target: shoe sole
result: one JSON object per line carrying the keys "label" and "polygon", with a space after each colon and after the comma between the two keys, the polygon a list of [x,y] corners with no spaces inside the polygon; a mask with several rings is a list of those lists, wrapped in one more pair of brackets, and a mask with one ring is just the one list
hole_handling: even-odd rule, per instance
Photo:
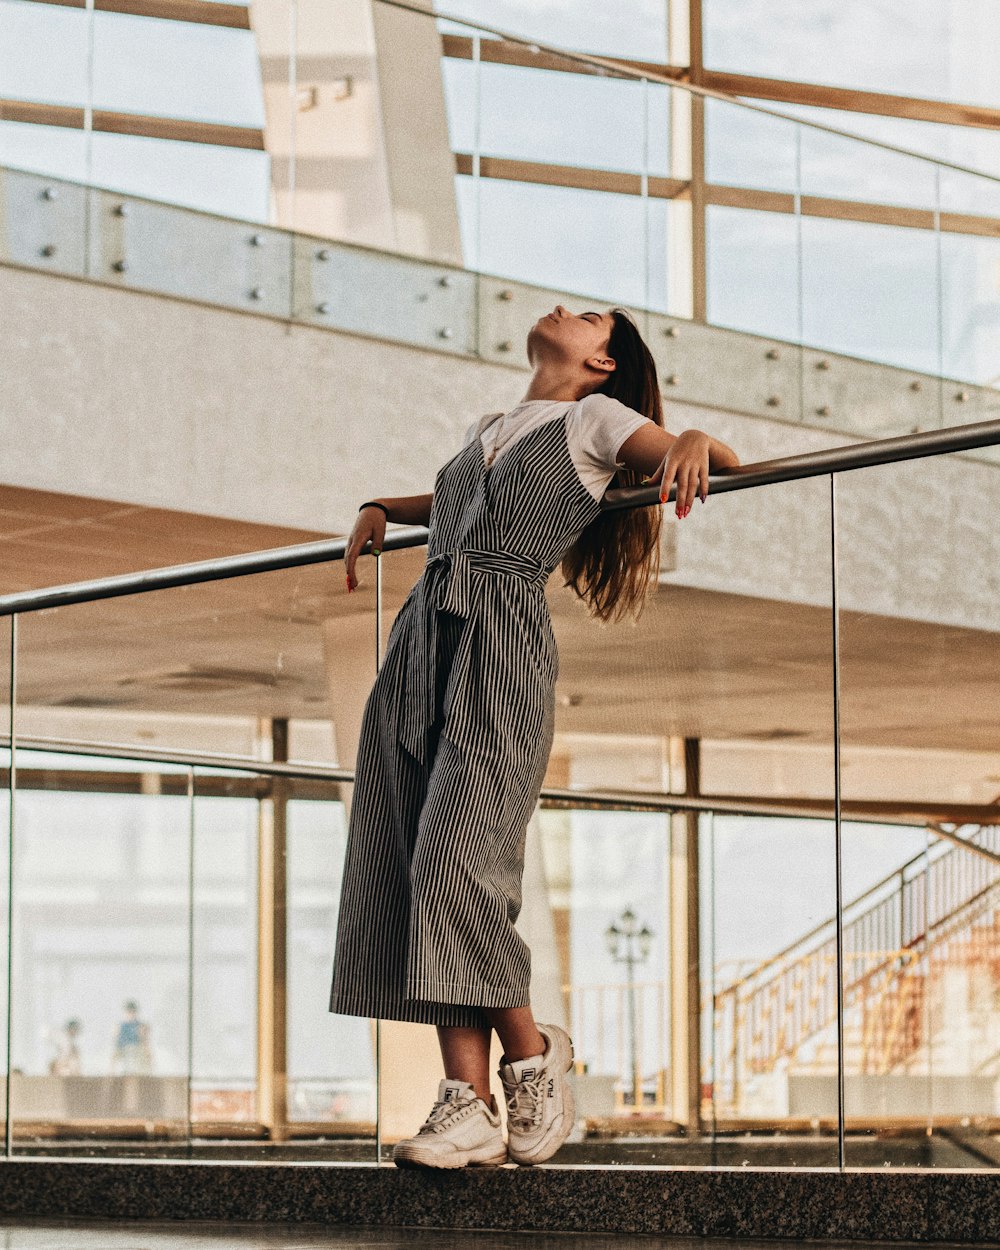
{"label": "shoe sole", "polygon": [[499,1167],[509,1162],[506,1147],[502,1152],[480,1158],[474,1157],[474,1153],[459,1154],[443,1157],[432,1152],[412,1151],[398,1157],[394,1154],[393,1161],[398,1168],[425,1169],[431,1168],[455,1170],[467,1167]]}
{"label": "shoe sole", "polygon": [[[553,1122],[548,1137],[528,1154],[521,1154],[508,1145],[508,1157],[520,1166],[532,1166],[546,1161],[554,1155],[565,1141],[572,1129],[575,1119],[575,1099],[571,1084],[563,1079],[563,1110],[559,1119]],[[565,1035],[568,1046],[568,1058],[563,1069],[564,1073],[572,1070],[575,1054],[572,1039]],[[563,1039],[557,1035],[561,1044]]]}

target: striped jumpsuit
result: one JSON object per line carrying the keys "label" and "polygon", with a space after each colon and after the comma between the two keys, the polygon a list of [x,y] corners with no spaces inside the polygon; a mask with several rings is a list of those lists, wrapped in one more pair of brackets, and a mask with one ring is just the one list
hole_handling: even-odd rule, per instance
{"label": "striped jumpsuit", "polygon": [[579,533],[601,510],[571,461],[564,414],[520,436],[488,468],[477,436],[439,470],[435,479],[426,564],[393,621],[382,663],[363,711],[344,869],[329,1010],[336,1013],[455,1026],[487,1026],[482,1007],[517,1007],[529,1004],[530,952],[514,926],[520,911],[526,829],[543,782],[554,733],[554,688],[560,662],[544,590],[548,578]]}

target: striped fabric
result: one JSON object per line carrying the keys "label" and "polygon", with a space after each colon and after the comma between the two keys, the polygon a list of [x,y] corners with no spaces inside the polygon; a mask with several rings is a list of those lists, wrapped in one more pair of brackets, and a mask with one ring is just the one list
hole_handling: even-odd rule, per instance
{"label": "striped fabric", "polygon": [[554,731],[554,688],[560,662],[543,587],[578,533],[599,514],[599,504],[583,484],[569,454],[565,413],[520,437],[487,468],[478,437],[440,469],[435,479],[426,567],[397,613],[362,719],[339,913],[329,1010],[337,1013],[447,1025],[486,1026],[482,1007],[521,1007],[530,1001],[530,953],[514,926],[520,911],[525,833],[544,778]]}

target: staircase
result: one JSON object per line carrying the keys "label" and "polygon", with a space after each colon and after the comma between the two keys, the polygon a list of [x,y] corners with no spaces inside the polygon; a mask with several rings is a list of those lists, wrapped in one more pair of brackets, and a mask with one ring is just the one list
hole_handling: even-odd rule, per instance
{"label": "staircase", "polygon": [[[845,1071],[871,1076],[909,1070],[937,1034],[948,1029],[947,1009],[939,990],[951,969],[986,979],[994,994],[1000,986],[1000,865],[973,851],[939,841],[927,853],[914,858],[844,907],[844,981]],[[714,995],[715,1047],[715,1094],[717,1114],[738,1118],[745,1113],[743,1092],[749,1080],[793,1066],[802,1073],[836,1072],[836,1026],[838,997],[835,922],[832,918]],[[1000,852],[1000,826],[984,826],[964,835],[967,841],[995,854]]]}

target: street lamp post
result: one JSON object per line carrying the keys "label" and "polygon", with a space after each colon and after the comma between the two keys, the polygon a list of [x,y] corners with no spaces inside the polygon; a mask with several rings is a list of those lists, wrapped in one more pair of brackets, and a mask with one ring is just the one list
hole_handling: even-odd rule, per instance
{"label": "street lamp post", "polygon": [[636,914],[627,906],[618,919],[610,924],[605,932],[607,946],[613,962],[625,964],[627,977],[628,1012],[630,1025],[632,1092],[633,1104],[639,1109],[642,1104],[642,1083],[637,1022],[635,976],[636,967],[645,962],[649,955],[654,934],[646,924],[638,927]]}

